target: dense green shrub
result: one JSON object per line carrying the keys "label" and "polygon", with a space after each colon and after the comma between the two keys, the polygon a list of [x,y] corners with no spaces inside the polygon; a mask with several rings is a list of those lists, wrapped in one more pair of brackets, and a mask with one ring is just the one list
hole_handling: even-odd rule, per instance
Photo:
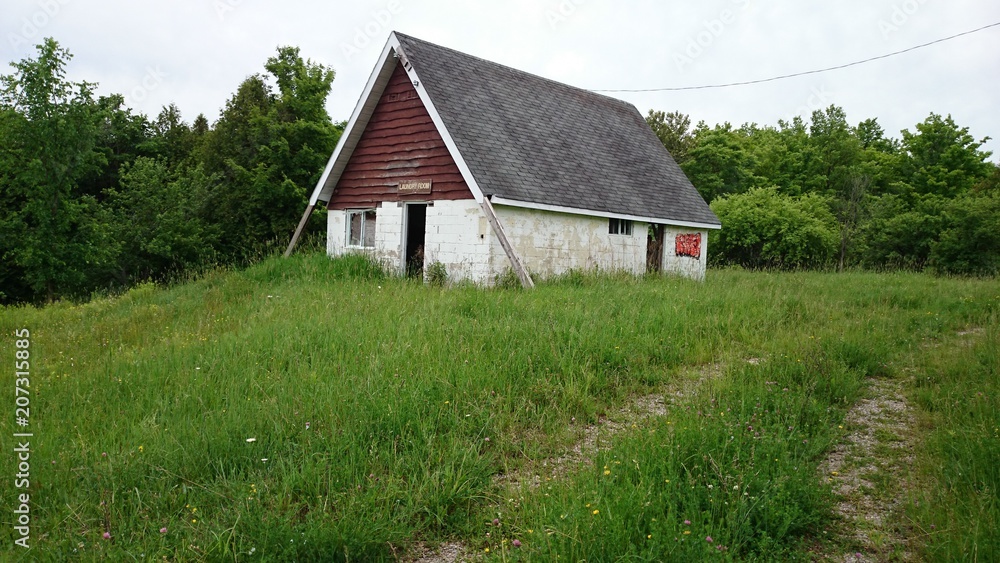
{"label": "dense green shrub", "polygon": [[814,194],[794,197],[780,193],[776,188],[756,188],[745,193],[716,199],[711,207],[723,224],[723,230],[711,233],[709,246],[710,260],[716,264],[735,264],[752,268],[794,268],[822,266],[830,261],[836,251],[839,238],[836,219],[829,210],[827,200]]}
{"label": "dense green shrub", "polygon": [[995,196],[969,196],[953,199],[945,208],[942,219],[942,227],[939,237],[930,247],[929,265],[937,272],[951,274],[982,275],[996,275],[1000,269],[1000,197]]}
{"label": "dense green shrub", "polygon": [[872,200],[869,206],[869,217],[862,225],[859,232],[856,259],[863,266],[873,268],[883,267],[919,270],[924,269],[930,255],[931,247],[941,228],[941,210],[944,203],[942,199],[935,196],[924,198],[912,206],[906,203],[903,198],[892,193]]}

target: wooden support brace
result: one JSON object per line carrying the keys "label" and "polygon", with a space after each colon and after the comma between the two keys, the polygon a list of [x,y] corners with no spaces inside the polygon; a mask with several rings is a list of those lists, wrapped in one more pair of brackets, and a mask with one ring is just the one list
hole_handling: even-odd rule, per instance
{"label": "wooden support brace", "polygon": [[297,243],[315,208],[313,205],[308,205],[302,217],[284,254],[284,257],[289,257]]}
{"label": "wooden support brace", "polygon": [[528,272],[516,251],[511,244],[501,223],[489,199],[484,196],[481,205],[493,230],[501,244],[509,260],[514,271],[520,280],[523,287],[529,289],[534,288],[534,284]]}

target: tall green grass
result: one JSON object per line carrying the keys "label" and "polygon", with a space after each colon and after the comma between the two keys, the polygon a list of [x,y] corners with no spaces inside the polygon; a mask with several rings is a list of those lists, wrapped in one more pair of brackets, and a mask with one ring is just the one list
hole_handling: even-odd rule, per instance
{"label": "tall green grass", "polygon": [[[504,557],[517,530],[520,557],[615,559],[629,554],[651,560],[675,555],[767,558],[794,555],[825,530],[831,500],[813,469],[838,433],[835,423],[857,396],[865,377],[896,375],[921,343],[972,325],[996,325],[997,293],[995,282],[938,279],[917,275],[712,272],[704,285],[684,280],[575,276],[525,292],[461,287],[445,290],[387,276],[366,260],[314,254],[270,259],[241,272],[213,272],[194,282],[165,289],[144,285],[114,299],[0,311],[1,354],[13,358],[13,330],[31,328],[33,364],[32,551],[3,544],[7,560],[138,559],[273,561],[391,560],[417,543],[454,539]],[[595,464],[513,504],[495,476],[567,451],[578,437],[575,429],[615,408],[632,395],[654,392],[696,365],[726,365],[724,378],[710,383],[692,408],[621,434]],[[677,547],[687,518],[700,540]],[[3,417],[0,433],[14,433],[12,417]],[[10,511],[3,515],[3,534],[13,534]],[[489,526],[498,511],[503,515],[500,535]],[[0,488],[11,499],[13,479],[7,478]],[[12,478],[15,466],[8,455],[3,470]],[[4,386],[13,387],[13,370],[3,373]]]}
{"label": "tall green grass", "polygon": [[[595,464],[566,480],[548,482],[519,499],[509,519],[526,559],[607,561],[623,558],[650,561],[671,560],[686,561],[709,557],[755,558],[794,558],[803,538],[816,534],[829,518],[830,494],[817,483],[816,464],[838,434],[837,423],[862,386],[865,373],[847,368],[843,361],[827,357],[821,347],[804,350],[805,361],[784,356],[765,363],[736,367],[693,402],[660,419],[651,420],[614,441],[609,449],[598,454]],[[505,548],[502,537],[483,547]]]}
{"label": "tall green grass", "polygon": [[985,561],[1000,558],[1000,332],[996,307],[984,323],[963,334],[931,342],[918,353],[913,368],[915,383],[914,396],[922,411],[921,421],[926,437],[921,446],[921,486],[912,493],[907,513],[915,536],[920,537],[924,555],[930,560],[960,560]]}

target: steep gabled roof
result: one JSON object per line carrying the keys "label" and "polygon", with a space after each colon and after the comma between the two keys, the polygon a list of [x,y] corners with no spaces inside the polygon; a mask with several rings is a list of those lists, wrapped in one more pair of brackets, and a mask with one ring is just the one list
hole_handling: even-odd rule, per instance
{"label": "steep gabled roof", "polygon": [[399,57],[477,199],[487,196],[497,203],[615,217],[629,217],[668,223],[713,228],[720,222],[631,103],[576,88],[439,46],[399,33],[393,33],[339,144],[313,195],[312,203],[328,200]]}

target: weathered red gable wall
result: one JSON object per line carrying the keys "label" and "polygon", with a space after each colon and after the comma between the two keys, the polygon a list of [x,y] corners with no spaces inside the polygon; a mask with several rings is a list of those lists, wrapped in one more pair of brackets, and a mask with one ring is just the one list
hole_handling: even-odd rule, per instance
{"label": "weathered red gable wall", "polygon": [[[369,207],[380,201],[415,201],[473,199],[472,194],[402,66],[398,64],[368,124],[337,185],[329,204],[329,209],[341,209]],[[397,194],[398,183],[406,180],[432,180],[432,191],[430,195],[409,194],[401,196]]]}

